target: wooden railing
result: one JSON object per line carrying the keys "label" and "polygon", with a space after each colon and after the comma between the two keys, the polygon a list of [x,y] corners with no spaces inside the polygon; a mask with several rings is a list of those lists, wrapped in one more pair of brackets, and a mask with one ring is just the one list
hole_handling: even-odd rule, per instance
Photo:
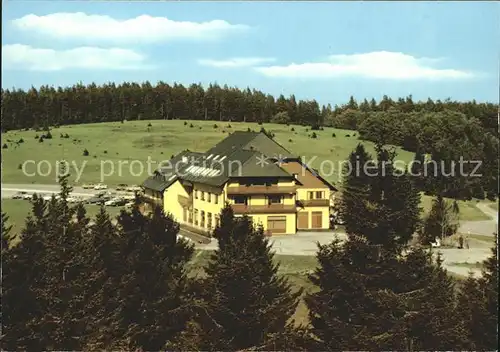
{"label": "wooden railing", "polygon": [[248,214],[271,213],[294,213],[296,210],[296,206],[294,205],[277,204],[263,205],[253,205],[237,204],[233,204],[232,207],[234,214]]}

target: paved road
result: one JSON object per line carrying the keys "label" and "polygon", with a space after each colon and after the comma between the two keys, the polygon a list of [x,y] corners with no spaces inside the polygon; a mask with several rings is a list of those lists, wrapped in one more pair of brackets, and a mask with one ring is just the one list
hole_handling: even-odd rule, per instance
{"label": "paved road", "polygon": [[496,211],[489,207],[489,205],[484,203],[477,203],[477,207],[492,220],[470,221],[463,221],[460,225],[458,232],[463,233],[468,233],[481,235],[488,236],[493,236],[493,232],[494,233],[498,231],[498,214]]}

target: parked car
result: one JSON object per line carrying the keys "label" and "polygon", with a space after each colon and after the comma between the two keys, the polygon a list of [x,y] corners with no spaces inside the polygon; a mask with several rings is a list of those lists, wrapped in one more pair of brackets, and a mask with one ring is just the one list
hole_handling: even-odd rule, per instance
{"label": "parked car", "polygon": [[82,187],[84,189],[93,189],[95,186],[96,185],[90,184],[83,184]]}
{"label": "parked car", "polygon": [[108,188],[107,185],[103,184],[98,184],[94,186],[94,189],[97,190],[107,189]]}
{"label": "parked car", "polygon": [[123,191],[127,189],[128,185],[126,184],[118,184],[116,188],[117,191]]}
{"label": "parked car", "polygon": [[22,199],[27,200],[31,200],[33,198],[33,194],[24,193],[22,196]]}
{"label": "parked car", "polygon": [[87,199],[86,203],[89,204],[94,204],[99,205],[104,204],[105,200],[104,201],[103,197],[92,197],[88,199]]}
{"label": "parked car", "polygon": [[131,187],[127,187],[126,190],[126,191],[131,192],[138,192],[142,190],[143,189],[139,186],[129,186]]}
{"label": "parked car", "polygon": [[78,198],[70,196],[70,197],[67,198],[67,202],[70,203],[76,203],[80,200]]}
{"label": "parked car", "polygon": [[18,192],[12,196],[12,199],[25,199],[23,198],[25,194],[26,196],[26,192],[20,191],[22,192]]}

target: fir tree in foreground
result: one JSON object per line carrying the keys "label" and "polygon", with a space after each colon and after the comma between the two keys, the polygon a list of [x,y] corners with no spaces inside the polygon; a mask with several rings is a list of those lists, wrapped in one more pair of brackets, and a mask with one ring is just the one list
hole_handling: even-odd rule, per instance
{"label": "fir tree in foreground", "polygon": [[458,220],[458,214],[459,210],[456,202],[452,203],[446,200],[440,195],[432,201],[432,207],[429,214],[425,219],[419,235],[420,242],[425,245],[427,245],[435,241],[436,237],[442,240],[447,237],[454,235],[458,229],[459,225]]}
{"label": "fir tree in foreground", "polygon": [[205,329],[201,350],[239,350],[270,343],[273,334],[285,333],[292,323],[290,320],[295,311],[301,291],[292,292],[290,283],[284,278],[278,275],[278,265],[273,262],[274,255],[261,227],[256,228],[248,217],[235,218],[228,204],[221,212],[221,223],[213,235],[219,240],[219,249],[215,251],[206,269],[207,279],[202,283],[209,314],[215,322],[209,329]]}
{"label": "fir tree in foreground", "polygon": [[420,222],[419,211],[420,195],[412,183],[408,174],[394,168],[396,154],[378,144],[377,149],[377,158],[375,162],[360,143],[349,156],[345,170],[346,175],[343,182],[343,194],[339,212],[346,223],[346,231],[348,235],[363,236],[373,245],[383,246],[387,250],[392,249],[395,253],[410,241]]}
{"label": "fir tree in foreground", "polygon": [[482,277],[478,278],[474,278],[471,274],[463,284],[459,293],[459,301],[460,317],[467,330],[467,336],[470,343],[469,349],[481,351],[489,351],[498,350],[498,245],[498,237],[495,233],[495,243],[492,249],[492,254],[484,263],[484,267]]}
{"label": "fir tree in foreground", "polygon": [[82,233],[71,220],[75,210],[69,207],[66,200],[71,189],[67,183],[67,176],[60,179],[61,191],[57,200],[54,196],[48,203],[36,195],[32,201],[31,215],[27,219],[18,244],[8,249],[3,256],[3,290],[2,294],[3,324],[2,348],[10,350],[26,349],[31,350],[59,349],[72,350],[81,349],[85,324],[83,310],[84,304],[81,298],[81,288],[85,281],[85,273],[81,268]]}

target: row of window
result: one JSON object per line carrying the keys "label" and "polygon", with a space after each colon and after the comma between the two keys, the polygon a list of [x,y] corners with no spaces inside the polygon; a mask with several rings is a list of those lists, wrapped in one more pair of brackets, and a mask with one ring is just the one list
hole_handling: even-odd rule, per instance
{"label": "row of window", "polygon": [[308,198],[309,200],[316,199],[324,199],[324,191],[317,191],[315,192],[311,191],[309,192],[308,193]]}
{"label": "row of window", "polygon": [[[275,204],[282,204],[283,202],[283,196],[267,196],[266,199],[267,199],[267,203],[268,205]],[[235,204],[241,204],[248,205],[248,202],[250,197],[246,196],[235,196],[231,198]]]}
{"label": "row of window", "polygon": [[211,229],[216,226],[219,226],[220,222],[219,215],[217,214],[213,214],[210,212],[200,211],[196,209],[192,212],[191,212],[184,208],[183,217],[183,221],[198,226],[209,229]]}
{"label": "row of window", "polygon": [[209,192],[200,191],[195,189],[194,194],[195,199],[199,199],[203,201],[212,202],[212,198],[215,205],[219,203],[219,195],[217,194],[213,194]]}

